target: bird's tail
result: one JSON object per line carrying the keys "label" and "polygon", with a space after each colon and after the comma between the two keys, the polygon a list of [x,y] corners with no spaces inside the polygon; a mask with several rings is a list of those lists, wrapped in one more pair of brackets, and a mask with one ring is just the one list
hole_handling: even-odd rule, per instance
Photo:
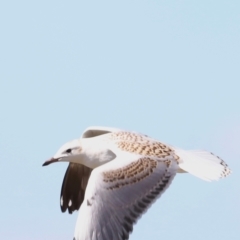
{"label": "bird's tail", "polygon": [[180,173],[182,169],[184,171],[185,171],[202,179],[208,181],[218,180],[227,176],[231,173],[231,171],[228,167],[228,166],[223,160],[211,153],[206,151],[198,150],[192,150],[188,151],[180,149],[175,148],[175,152],[178,157],[179,155],[179,161]]}

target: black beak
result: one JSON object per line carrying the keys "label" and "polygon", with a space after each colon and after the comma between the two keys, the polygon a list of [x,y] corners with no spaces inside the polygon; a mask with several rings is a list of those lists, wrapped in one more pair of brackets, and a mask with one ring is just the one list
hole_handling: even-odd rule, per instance
{"label": "black beak", "polygon": [[57,162],[58,162],[58,159],[52,158],[44,162],[42,166],[46,166],[52,163]]}

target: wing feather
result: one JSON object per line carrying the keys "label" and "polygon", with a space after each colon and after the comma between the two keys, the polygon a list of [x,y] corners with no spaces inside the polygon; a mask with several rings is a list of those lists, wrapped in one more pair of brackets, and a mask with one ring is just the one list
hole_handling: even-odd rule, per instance
{"label": "wing feather", "polygon": [[83,165],[72,163],[70,163],[66,171],[62,185],[61,193],[60,198],[60,204],[62,212],[65,212],[68,208],[68,212],[71,214],[74,211],[79,209],[81,204],[82,204],[84,197],[86,188],[92,169],[89,168]]}
{"label": "wing feather", "polygon": [[88,184],[84,201],[80,209],[79,215],[75,231],[75,240],[91,240],[95,239],[102,240],[113,240],[111,239],[125,240],[129,239],[129,234],[133,231],[133,226],[141,216],[168,187],[176,174],[178,168],[178,164],[173,156],[166,157],[161,159],[157,159],[149,157],[138,157],[133,161],[120,163],[120,159],[106,164],[93,170]]}

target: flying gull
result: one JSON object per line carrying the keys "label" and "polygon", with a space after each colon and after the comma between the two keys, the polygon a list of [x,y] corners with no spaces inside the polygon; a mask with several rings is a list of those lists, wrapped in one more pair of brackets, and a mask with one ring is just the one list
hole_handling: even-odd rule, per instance
{"label": "flying gull", "polygon": [[227,165],[223,160],[209,152],[198,150],[186,151],[158,141],[142,134],[113,128],[101,127],[89,127],[84,132],[80,139],[76,139],[63,145],[52,158],[44,163],[43,167],[54,162],[69,162],[62,185],[60,203],[62,212],[68,210],[69,214],[78,209],[79,213],[75,229],[74,240],[127,240],[133,229],[133,225],[161,195],[169,186],[177,173],[187,172],[197,177],[207,181],[218,180],[227,176],[231,172]]}

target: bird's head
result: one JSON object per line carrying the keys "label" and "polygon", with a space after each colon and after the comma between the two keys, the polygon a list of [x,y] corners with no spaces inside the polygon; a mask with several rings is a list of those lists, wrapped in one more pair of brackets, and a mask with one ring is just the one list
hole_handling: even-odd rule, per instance
{"label": "bird's head", "polygon": [[65,144],[61,147],[60,148],[52,158],[44,162],[43,166],[45,166],[55,162],[74,162],[78,163],[79,162],[79,158],[81,158],[82,148],[81,149],[81,144],[79,139],[76,139],[72,141]]}

